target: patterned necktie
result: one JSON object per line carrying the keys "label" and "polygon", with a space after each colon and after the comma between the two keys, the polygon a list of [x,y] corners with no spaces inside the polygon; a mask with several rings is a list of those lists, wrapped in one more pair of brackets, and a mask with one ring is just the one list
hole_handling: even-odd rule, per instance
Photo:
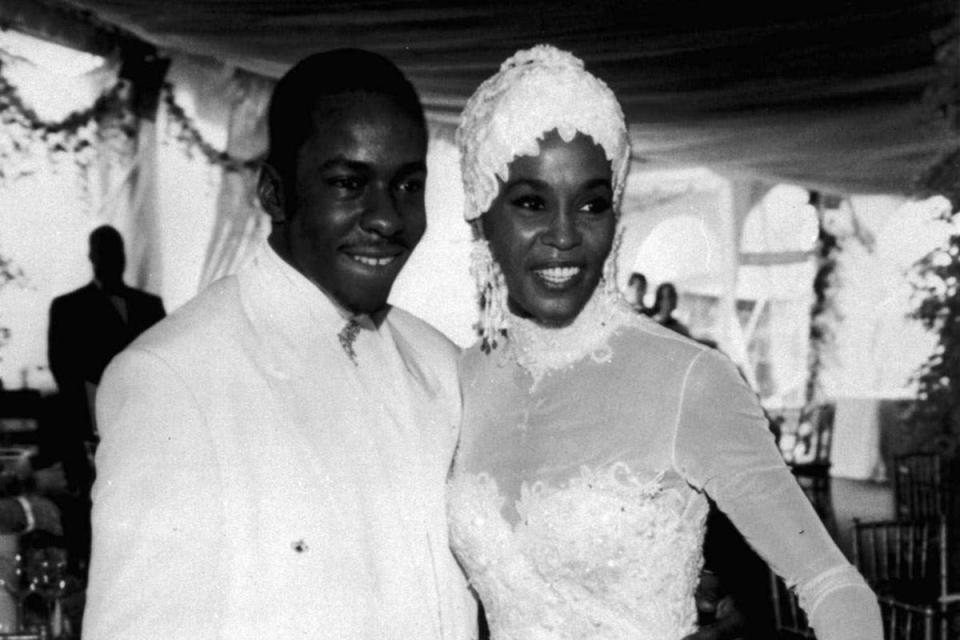
{"label": "patterned necktie", "polygon": [[361,326],[356,319],[351,318],[341,331],[339,332],[338,337],[341,346],[354,365],[358,365],[357,359],[357,355],[354,348],[354,343],[361,329]]}

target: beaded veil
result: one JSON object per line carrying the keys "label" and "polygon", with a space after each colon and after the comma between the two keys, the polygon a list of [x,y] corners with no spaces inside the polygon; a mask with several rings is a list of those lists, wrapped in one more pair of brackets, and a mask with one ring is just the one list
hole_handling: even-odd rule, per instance
{"label": "beaded veil", "polygon": [[[498,72],[483,82],[467,103],[455,137],[461,154],[461,164],[465,193],[465,219],[473,223],[491,206],[498,192],[500,180],[507,180],[509,163],[516,157],[539,155],[539,143],[548,132],[555,130],[568,143],[579,133],[586,135],[602,147],[611,163],[615,212],[619,210],[630,158],[630,145],[623,112],[614,94],[605,83],[585,70],[583,62],[571,54],[549,45],[539,45],[518,52],[504,62]],[[477,284],[481,316],[479,330],[485,346],[494,347],[498,336],[508,328],[507,293],[500,268],[493,259],[486,241],[480,236],[479,225],[474,225],[476,237],[471,270]],[[613,251],[603,272],[607,282],[616,257]],[[608,283],[605,289],[615,288],[615,283]]]}

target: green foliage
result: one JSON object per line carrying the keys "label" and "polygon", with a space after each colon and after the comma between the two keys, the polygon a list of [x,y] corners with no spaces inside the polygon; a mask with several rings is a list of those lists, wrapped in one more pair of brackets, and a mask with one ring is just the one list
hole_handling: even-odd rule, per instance
{"label": "green foliage", "polygon": [[[25,281],[25,276],[22,270],[18,267],[8,258],[0,253],[0,291],[9,284],[17,283],[21,284]],[[8,342],[10,335],[10,329],[0,324],[0,347],[2,347]]]}
{"label": "green foliage", "polygon": [[[915,428],[928,428],[942,435],[960,435],[960,297],[957,292],[960,285],[960,233],[952,233],[946,247],[936,249],[914,264],[914,288],[919,304],[910,315],[938,337],[938,342],[934,351],[918,371],[914,379],[917,384],[917,404],[909,420]],[[945,214],[944,218],[949,221],[955,214]]]}
{"label": "green foliage", "polygon": [[817,242],[817,270],[813,285],[814,299],[810,312],[808,367],[808,377],[805,392],[805,402],[807,406],[815,405],[823,400],[823,390],[820,375],[835,338],[833,328],[841,319],[835,303],[835,285],[838,255],[840,251],[839,241],[821,222]]}

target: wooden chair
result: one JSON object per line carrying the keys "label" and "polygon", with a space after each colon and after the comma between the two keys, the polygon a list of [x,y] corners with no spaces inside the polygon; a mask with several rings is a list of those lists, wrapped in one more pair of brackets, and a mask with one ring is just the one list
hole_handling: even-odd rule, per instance
{"label": "wooden chair", "polygon": [[898,519],[909,520],[945,518],[948,516],[949,500],[944,474],[944,465],[940,455],[933,453],[914,453],[894,457],[894,488],[895,512]]}
{"label": "wooden chair", "polygon": [[904,603],[888,597],[880,597],[879,601],[884,629],[884,640],[936,640],[936,621],[937,613],[934,607],[927,605],[920,606]]}
{"label": "wooden chair", "polygon": [[898,620],[910,619],[912,626],[921,614],[919,610],[931,609],[934,613],[935,632],[934,639],[948,640],[951,618],[960,603],[960,593],[949,593],[948,588],[948,528],[945,519],[932,520],[861,522],[854,519],[853,534],[854,563],[877,594],[892,607],[890,615],[898,614]]}
{"label": "wooden chair", "polygon": [[806,617],[799,605],[796,595],[788,589],[782,579],[771,570],[769,573],[770,577],[770,587],[776,635],[777,640],[814,640],[815,636],[807,621]]}

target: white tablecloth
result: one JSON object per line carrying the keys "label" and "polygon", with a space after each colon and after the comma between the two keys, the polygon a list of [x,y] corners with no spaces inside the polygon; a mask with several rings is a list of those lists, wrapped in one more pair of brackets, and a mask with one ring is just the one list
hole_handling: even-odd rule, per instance
{"label": "white tablecloth", "polygon": [[885,394],[881,395],[840,396],[835,399],[836,409],[831,460],[831,476],[880,481],[888,478],[882,453],[882,430],[893,428],[898,409],[908,397],[895,397]]}
{"label": "white tablecloth", "polygon": [[880,451],[879,414],[881,397],[837,397],[836,402],[831,472],[833,476],[858,479],[879,479],[885,477]]}

